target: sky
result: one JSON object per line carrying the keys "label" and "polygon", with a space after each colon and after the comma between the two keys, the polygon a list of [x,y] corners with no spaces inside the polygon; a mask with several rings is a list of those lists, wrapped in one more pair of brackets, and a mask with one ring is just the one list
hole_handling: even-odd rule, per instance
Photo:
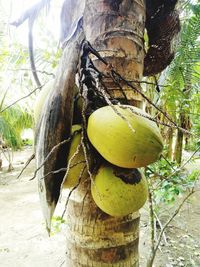
{"label": "sky", "polygon": [[[2,1],[1,5],[2,5],[6,15],[8,19],[8,23],[14,21],[20,17],[26,10],[38,2],[40,1],[36,0],[8,0],[6,1]],[[60,12],[63,0],[51,0],[51,6],[50,11],[47,15],[44,10],[43,13],[46,17],[45,18],[47,30],[48,31],[54,36],[55,40],[59,40],[60,28]],[[17,28],[13,27],[8,27],[8,29],[11,39],[18,39],[16,40],[24,45],[27,45],[28,41],[29,40],[25,37],[28,36],[28,28],[27,21]],[[39,27],[37,27],[37,22],[34,28],[34,32],[37,36],[37,32],[39,31]],[[38,45],[42,45],[42,43]]]}

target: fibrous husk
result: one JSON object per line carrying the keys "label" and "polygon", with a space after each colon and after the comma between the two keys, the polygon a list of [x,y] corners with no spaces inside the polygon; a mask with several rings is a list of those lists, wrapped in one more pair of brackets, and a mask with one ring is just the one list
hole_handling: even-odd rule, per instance
{"label": "fibrous husk", "polygon": [[79,184],[79,180],[89,177],[88,176],[85,158],[83,150],[81,143],[81,132],[75,133],[75,131],[80,131],[81,129],[81,125],[73,125],[72,128],[72,134],[76,134],[73,137],[71,143],[68,157],[68,161],[67,161],[69,169],[64,178],[64,182],[63,187],[66,188],[72,188]]}
{"label": "fibrous husk", "polygon": [[54,81],[52,81],[54,80],[50,81],[46,84],[45,85],[40,92],[37,97],[35,101],[34,110],[34,120],[36,125],[37,123],[38,122],[40,117],[41,117],[42,113],[45,103],[46,100],[47,102],[48,96],[48,95],[53,87],[54,85]]}
{"label": "fibrous husk", "polygon": [[[143,116],[150,116],[140,109],[132,106],[123,105],[119,106],[115,105],[113,106],[106,106],[98,109],[89,116],[88,123],[87,132],[89,140],[96,149],[102,156],[105,159],[109,162],[117,166],[125,168],[136,168],[143,167],[158,160],[163,148],[162,138],[156,123]],[[138,114],[137,116],[134,112]]]}
{"label": "fibrous husk", "polygon": [[148,194],[147,183],[146,179],[142,173],[137,169],[126,169],[117,167],[109,164],[105,164],[100,167],[96,176],[95,175],[94,181],[91,185],[92,196],[96,204],[101,210],[110,215],[118,217],[125,216],[129,214],[137,211],[145,204]]}

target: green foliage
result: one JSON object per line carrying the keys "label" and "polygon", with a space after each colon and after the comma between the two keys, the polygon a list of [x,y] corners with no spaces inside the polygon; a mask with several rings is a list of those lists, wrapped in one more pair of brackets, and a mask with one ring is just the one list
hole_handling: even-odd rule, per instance
{"label": "green foliage", "polygon": [[[1,38],[0,55],[0,80],[1,84],[0,95],[0,138],[10,147],[14,149],[22,148],[23,143],[21,137],[22,131],[27,128],[33,127],[33,121],[32,117],[33,103],[39,90],[15,104],[11,104],[29,94],[37,88],[31,72],[28,47],[28,34],[24,33],[22,27],[16,28],[9,25],[11,13],[13,12],[12,7],[13,6],[0,1],[0,16],[0,34]],[[54,76],[55,67],[57,66],[61,53],[61,49],[58,49],[58,46],[52,33],[46,26],[47,15],[41,14],[35,22],[33,34],[34,50],[34,54],[36,66],[40,80],[43,86]],[[6,107],[11,105],[12,106],[2,112]],[[23,28],[27,32],[27,28]],[[22,39],[22,34],[24,35]]]}
{"label": "green foliage", "polygon": [[173,161],[169,162],[162,158],[161,160],[149,166],[151,167],[146,169],[146,174],[153,188],[153,198],[155,206],[157,210],[162,203],[169,204],[173,204],[178,196],[194,186],[200,174],[200,171],[193,171],[189,172],[179,166]]}
{"label": "green foliage", "polygon": [[53,216],[52,219],[51,223],[52,221],[51,233],[54,234],[55,234],[61,231],[62,227],[65,223],[65,220],[61,218],[63,217],[58,216]]}
{"label": "green foliage", "polygon": [[1,111],[4,107],[5,93],[2,97],[2,99],[0,95],[0,138],[3,139],[4,143],[8,146],[14,149],[18,149],[22,147],[23,143],[21,136],[22,131],[27,128],[31,128],[33,124],[33,118],[31,114],[25,110],[22,109],[19,105],[15,105],[9,108],[2,112]]}
{"label": "green foliage", "polygon": [[[162,107],[179,126],[196,134],[195,138],[188,136],[187,148],[192,147],[195,149],[195,144],[200,135],[199,127],[200,101],[199,86],[200,88],[200,41],[199,37],[200,27],[200,3],[193,4],[189,3],[185,4],[185,8],[181,13],[181,31],[177,43],[178,43],[174,60],[162,74],[159,82],[165,85],[161,91],[159,103]],[[177,141],[175,147],[180,148],[184,138],[178,139],[177,137],[179,133],[173,132],[173,141]],[[176,149],[174,156],[175,160],[179,161],[181,157],[179,149]]]}
{"label": "green foliage", "polygon": [[4,104],[8,89],[6,92],[2,94],[2,97],[0,94],[0,139],[2,139],[6,145],[13,148],[14,149],[20,148],[22,145],[21,132],[24,128],[29,127],[30,127],[32,123],[32,119],[30,115],[22,111],[19,106],[11,107],[3,112],[4,106],[5,108]]}
{"label": "green foliage", "polygon": [[[199,152],[200,150],[200,139],[193,138],[195,139],[193,140],[194,139],[190,139],[190,143],[189,141],[185,148],[186,151],[196,151],[199,147]],[[199,158],[200,156],[200,151],[195,157],[195,158]],[[200,129],[198,129],[198,133],[199,136],[200,134]],[[196,129],[195,129],[194,130],[196,133],[197,131]]]}
{"label": "green foliage", "polygon": [[[189,5],[183,16],[183,21],[180,35],[179,44],[176,53],[175,58],[165,73],[166,77],[165,84],[169,85],[163,89],[161,97],[166,106],[167,110],[174,118],[174,119],[178,120],[177,114],[181,112],[189,113],[193,110],[196,105],[194,105],[194,100],[199,102],[200,98],[195,94],[198,94],[197,88],[199,87],[200,75],[199,69],[200,65],[200,42],[199,38],[200,26],[200,13],[197,11],[200,9],[200,5],[199,4],[195,5]],[[198,110],[200,107],[198,104]]]}
{"label": "green foliage", "polygon": [[[9,25],[11,13],[13,12],[12,5],[7,4],[7,5],[0,1],[1,8],[0,13],[1,17],[0,22],[1,45],[0,48],[0,72],[1,92],[3,93],[8,89],[4,104],[7,105],[27,95],[37,87],[31,71],[28,47],[28,24],[21,26],[17,29],[13,26]],[[54,77],[55,68],[57,65],[61,55],[61,49],[58,48],[58,41],[55,41],[55,37],[53,34],[54,30],[48,28],[47,21],[47,12],[42,12],[37,18],[34,24],[33,35],[34,55],[36,67],[41,84],[45,84]],[[20,105],[30,111],[33,109],[33,104],[39,91],[38,90],[27,98],[20,101]]]}
{"label": "green foliage", "polygon": [[23,145],[26,146],[33,146],[33,140],[31,139],[25,139],[27,140],[23,140]]}

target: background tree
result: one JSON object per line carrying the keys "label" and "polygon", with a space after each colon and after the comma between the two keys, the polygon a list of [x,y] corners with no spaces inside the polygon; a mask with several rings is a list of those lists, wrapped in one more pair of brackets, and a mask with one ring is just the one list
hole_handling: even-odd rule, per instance
{"label": "background tree", "polygon": [[[0,81],[1,85],[0,96],[0,130],[1,140],[7,148],[6,150],[2,150],[2,155],[6,156],[7,159],[10,159],[10,165],[11,167],[12,151],[14,150],[21,149],[23,144],[21,135],[24,129],[30,128],[34,128],[33,117],[33,103],[35,100],[37,94],[41,89],[49,80],[54,78],[54,70],[60,56],[60,49],[58,49],[54,37],[48,28],[41,28],[42,24],[46,23],[45,18],[39,17],[36,26],[38,31],[44,36],[34,52],[36,64],[40,67],[36,72],[40,76],[41,86],[36,87],[34,78],[31,72],[30,62],[28,61],[29,55],[29,50],[27,46],[28,40],[28,35],[26,39],[19,34],[14,28],[9,26],[14,3],[10,1],[7,3],[0,1],[1,11],[0,10],[1,18],[0,22],[1,26],[0,69]],[[46,47],[48,42],[45,38],[46,35],[51,36],[51,47],[50,45],[47,51]]]}
{"label": "background tree", "polygon": [[[198,120],[198,113],[197,109],[198,105],[196,101],[197,99],[200,74],[198,70],[199,62],[200,45],[199,41],[200,9],[200,4],[187,4],[182,15],[183,22],[182,23],[182,30],[180,34],[179,41],[175,57],[172,63],[162,75],[160,81],[164,80],[164,85],[167,85],[162,90],[160,103],[170,115],[179,125],[187,130],[191,129],[192,124],[196,124]],[[181,163],[183,147],[184,135],[179,129],[176,132],[174,153],[173,158],[177,163]],[[170,128],[168,131],[169,157],[172,158],[172,147],[174,131]],[[192,135],[185,135],[185,142],[187,146]]]}

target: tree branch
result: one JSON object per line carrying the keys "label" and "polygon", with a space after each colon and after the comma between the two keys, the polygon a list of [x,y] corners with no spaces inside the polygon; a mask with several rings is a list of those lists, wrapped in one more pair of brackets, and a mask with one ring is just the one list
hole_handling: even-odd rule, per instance
{"label": "tree branch", "polygon": [[171,177],[184,168],[187,164],[187,163],[191,162],[190,161],[194,156],[200,149],[200,146],[197,147],[197,148],[193,153],[184,164],[183,164],[176,170],[167,177],[165,179],[169,180]]}
{"label": "tree branch", "polygon": [[4,156],[7,161],[9,162],[9,159],[6,154],[3,148],[1,146],[0,148],[1,152]]}
{"label": "tree branch", "polygon": [[22,24],[28,19],[34,15],[34,14],[38,14],[41,10],[43,8],[50,3],[51,0],[41,0],[41,1],[37,3],[28,9],[16,20],[10,23],[12,25],[18,27]]}
{"label": "tree branch", "polygon": [[70,199],[71,194],[77,189],[80,184],[83,174],[86,168],[86,163],[83,168],[81,170],[79,175],[77,184],[71,189],[68,195],[65,206],[64,210],[61,217],[63,219],[64,216],[67,209],[68,204]]}
{"label": "tree branch", "polygon": [[38,15],[41,10],[42,9],[49,4],[51,0],[42,0],[42,1],[34,5],[23,13],[19,19],[10,23],[12,25],[17,27],[21,25],[22,23],[28,19],[28,26],[29,30],[28,35],[28,45],[30,62],[33,76],[36,83],[38,87],[41,86],[41,83],[37,74],[36,69],[34,58],[33,45],[33,28],[34,22]]}
{"label": "tree branch", "polygon": [[[33,177],[29,180],[33,180],[36,176],[37,173],[48,160],[49,158],[54,152],[56,150],[61,146],[71,141],[74,135],[80,132],[80,130],[75,130],[73,134],[71,134],[69,138],[59,143],[52,148],[44,160],[40,165],[35,171]],[[57,173],[60,170],[56,170]]]}
{"label": "tree branch", "polygon": [[[61,172],[68,171],[68,168],[60,168],[60,169],[53,171],[49,172],[39,179],[44,179],[48,176],[52,174],[56,174]],[[85,163],[85,161],[79,161],[70,166],[70,169],[78,165],[78,164]]]}
{"label": "tree branch", "polygon": [[[159,225],[161,230],[163,230],[163,229],[163,226],[156,212],[154,210],[153,212],[155,217]],[[164,232],[164,230],[163,233],[163,238],[166,244],[168,244],[166,236]]]}
{"label": "tree branch", "polygon": [[19,179],[22,174],[27,167],[30,163],[35,157],[35,154],[32,154],[31,156],[27,161],[25,165],[22,169],[19,174],[16,178],[17,179]]}
{"label": "tree branch", "polygon": [[156,83],[145,81],[131,80],[129,80],[129,82],[134,83],[144,84],[153,85],[161,87],[167,87],[170,85],[163,85]]}
{"label": "tree branch", "polygon": [[41,85],[41,83],[38,76],[36,69],[34,56],[33,43],[33,28],[34,22],[36,18],[36,17],[34,14],[33,16],[29,18],[29,24],[28,22],[29,27],[28,38],[28,42],[29,56],[31,68],[34,79],[38,87],[42,86]]}
{"label": "tree branch", "polygon": [[195,192],[194,189],[194,187],[183,200],[179,206],[174,212],[172,215],[165,224],[161,230],[157,243],[154,250],[147,263],[147,267],[152,267],[155,257],[161,241],[162,237],[164,233],[164,232],[168,226],[171,222],[176,216],[180,211],[185,202],[186,202],[191,195]]}
{"label": "tree branch", "polygon": [[2,113],[6,110],[13,106],[20,101],[28,97],[34,93],[37,91],[35,90],[41,89],[45,84],[42,85],[36,88],[28,94],[19,99],[15,101],[11,104],[5,107],[4,109],[0,110],[0,113]]}
{"label": "tree branch", "polygon": [[69,138],[59,143],[53,147],[44,160],[41,164],[35,171],[33,177],[29,180],[32,180],[36,178],[36,175],[37,173],[48,160],[50,156],[54,153],[54,151],[60,147],[61,146],[67,143],[71,140],[72,136],[69,137]]}
{"label": "tree branch", "polygon": [[151,233],[151,252],[152,254],[155,248],[155,230],[154,226],[155,222],[154,217],[154,211],[153,204],[152,193],[150,187],[150,182],[149,185],[149,191],[148,189],[149,197],[149,205],[150,217]]}
{"label": "tree branch", "polygon": [[[54,76],[52,77],[55,78],[55,74],[53,72],[49,72],[42,70],[35,70],[35,72],[48,75],[50,76]],[[8,69],[8,71],[17,71],[15,72],[22,71],[32,71],[32,69],[26,68],[21,68],[19,69]]]}

